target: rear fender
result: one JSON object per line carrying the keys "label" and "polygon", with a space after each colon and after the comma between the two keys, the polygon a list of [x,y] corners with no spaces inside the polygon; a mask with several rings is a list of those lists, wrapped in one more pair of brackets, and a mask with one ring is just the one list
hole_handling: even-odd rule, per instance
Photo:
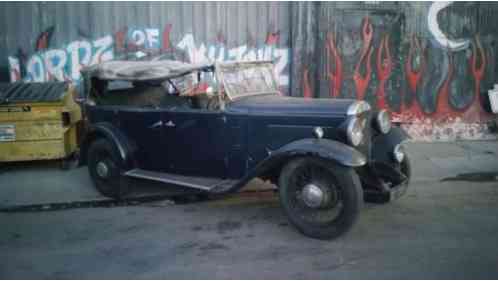
{"label": "rear fender", "polygon": [[123,169],[130,169],[135,167],[135,160],[133,156],[136,149],[136,146],[123,134],[116,127],[111,124],[107,122],[100,122],[102,123],[97,123],[90,126],[81,146],[81,152],[80,165],[87,164],[87,158],[88,148],[92,142],[98,138],[105,138],[114,145],[118,152],[121,159],[121,164]]}

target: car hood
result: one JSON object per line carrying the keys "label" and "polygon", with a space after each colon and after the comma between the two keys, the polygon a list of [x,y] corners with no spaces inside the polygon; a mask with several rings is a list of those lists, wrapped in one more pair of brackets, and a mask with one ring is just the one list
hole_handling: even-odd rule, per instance
{"label": "car hood", "polygon": [[326,98],[308,99],[300,97],[287,97],[276,95],[261,95],[242,98],[231,103],[227,106],[227,111],[237,113],[261,114],[284,115],[288,114],[299,115],[346,115],[350,105],[354,103],[354,100],[350,99],[332,99]]}

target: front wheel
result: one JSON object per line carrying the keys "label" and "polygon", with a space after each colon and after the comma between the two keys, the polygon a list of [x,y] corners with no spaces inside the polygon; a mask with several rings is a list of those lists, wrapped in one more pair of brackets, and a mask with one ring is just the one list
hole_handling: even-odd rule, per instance
{"label": "front wheel", "polygon": [[280,202],[289,220],[300,232],[309,237],[321,239],[333,239],[348,231],[357,219],[363,200],[363,191],[357,174],[352,168],[342,166],[316,158],[305,157],[292,160],[283,169],[279,178]]}

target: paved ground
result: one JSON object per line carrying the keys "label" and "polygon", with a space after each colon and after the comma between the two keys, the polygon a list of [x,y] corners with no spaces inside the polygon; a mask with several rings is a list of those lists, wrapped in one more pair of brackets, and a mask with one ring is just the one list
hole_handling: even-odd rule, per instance
{"label": "paved ground", "polygon": [[[406,196],[388,205],[365,205],[357,225],[348,234],[334,241],[320,241],[307,238],[296,232],[287,222],[272,191],[243,193],[224,199],[193,204],[173,205],[168,201],[150,202],[135,206],[107,208],[85,208],[56,211],[0,213],[0,278],[194,278],[347,278],[380,278],[384,279],[423,278],[467,279],[498,278],[498,212],[498,183],[493,173],[482,173],[498,170],[497,145],[491,142],[452,144],[410,144],[415,171],[414,182]],[[56,195],[69,189],[68,194],[52,197],[61,201],[78,199],[91,193],[84,168],[62,173],[52,167],[30,169],[12,168],[0,175],[0,197],[4,206],[45,202],[50,198],[41,190],[48,190],[46,184],[54,186]],[[78,192],[76,186],[85,186],[88,192]],[[83,198],[100,200],[99,196]],[[461,173],[477,173],[470,176]]]}

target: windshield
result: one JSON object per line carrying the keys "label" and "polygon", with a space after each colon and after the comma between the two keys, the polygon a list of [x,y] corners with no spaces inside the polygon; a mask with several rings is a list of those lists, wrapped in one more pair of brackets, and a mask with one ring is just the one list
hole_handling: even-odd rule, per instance
{"label": "windshield", "polygon": [[234,63],[219,64],[218,68],[225,91],[230,100],[232,100],[247,96],[266,94],[274,94],[278,93],[278,86],[273,71],[273,66],[271,62],[238,62]]}

